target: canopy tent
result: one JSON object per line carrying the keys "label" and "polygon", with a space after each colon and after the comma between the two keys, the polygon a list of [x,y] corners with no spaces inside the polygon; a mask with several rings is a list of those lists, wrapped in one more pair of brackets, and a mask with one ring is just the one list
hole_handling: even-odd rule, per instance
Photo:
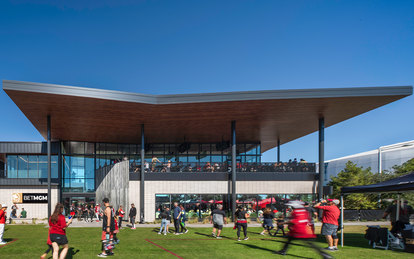
{"label": "canopy tent", "polygon": [[358,193],[362,193],[391,192],[397,192],[414,190],[414,171],[413,173],[396,178],[386,181],[374,184],[368,185],[348,187],[344,187],[340,190],[342,194]]}
{"label": "canopy tent", "polygon": [[[400,193],[404,191],[414,191],[414,172],[410,172],[412,173],[406,175],[389,180],[375,184],[359,186],[347,187],[342,187],[341,190],[341,227],[340,225],[341,231],[341,246],[343,247],[344,234],[343,231],[343,195],[355,193],[368,193],[391,192]],[[398,194],[397,207],[397,211],[396,216],[398,221],[399,213],[399,196]]]}

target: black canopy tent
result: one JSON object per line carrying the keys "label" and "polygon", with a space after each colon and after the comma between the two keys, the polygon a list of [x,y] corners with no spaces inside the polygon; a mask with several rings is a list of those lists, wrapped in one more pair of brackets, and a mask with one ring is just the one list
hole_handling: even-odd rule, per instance
{"label": "black canopy tent", "polygon": [[[343,248],[343,241],[344,237],[343,232],[343,195],[355,193],[376,193],[383,192],[391,193],[389,192],[400,193],[406,191],[414,191],[414,172],[403,176],[375,184],[359,186],[347,187],[342,187],[341,190],[341,227],[340,225],[341,231],[341,245]],[[396,216],[398,221],[399,213],[399,198],[398,196],[397,205],[397,214]]]}

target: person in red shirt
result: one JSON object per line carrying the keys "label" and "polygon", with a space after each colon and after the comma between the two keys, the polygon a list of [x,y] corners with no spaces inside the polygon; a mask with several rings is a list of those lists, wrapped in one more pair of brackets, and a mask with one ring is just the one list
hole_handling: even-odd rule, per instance
{"label": "person in red shirt", "polygon": [[123,207],[124,206],[120,205],[118,211],[117,216],[118,214],[118,225],[119,223],[118,228],[121,229],[122,227],[122,221],[125,214],[124,209],[123,211]]}
{"label": "person in red shirt", "polygon": [[316,237],[310,224],[309,213],[304,207],[304,203],[300,201],[290,201],[285,205],[290,206],[294,209],[293,210],[290,217],[289,225],[288,242],[286,242],[282,250],[275,252],[281,255],[286,255],[287,250],[289,246],[294,239],[298,239],[303,240],[311,247],[317,251],[323,258],[333,258],[332,256],[321,250],[318,246],[313,243],[312,239],[316,238]]}
{"label": "person in red shirt", "polygon": [[[322,219],[323,224],[321,230],[321,234],[325,236],[329,246],[326,250],[334,251],[338,250],[337,246],[338,242],[337,232],[338,228],[338,220],[340,216],[340,211],[337,205],[339,204],[339,200],[323,200],[322,202],[315,204],[314,208],[323,210]],[[326,206],[320,206],[325,202]]]}
{"label": "person in red shirt", "polygon": [[64,208],[62,204],[59,202],[56,206],[54,211],[49,220],[49,236],[52,243],[53,251],[53,259],[58,259],[59,253],[59,246],[63,246],[61,253],[59,258],[62,259],[66,258],[67,250],[68,252],[68,241],[66,235],[66,228],[72,223],[73,217],[66,223],[65,217],[62,215]]}
{"label": "person in red shirt", "polygon": [[5,227],[6,219],[6,214],[7,206],[8,205],[5,204],[1,205],[0,214],[0,245],[3,245],[7,243],[7,242],[3,240],[3,236]]}

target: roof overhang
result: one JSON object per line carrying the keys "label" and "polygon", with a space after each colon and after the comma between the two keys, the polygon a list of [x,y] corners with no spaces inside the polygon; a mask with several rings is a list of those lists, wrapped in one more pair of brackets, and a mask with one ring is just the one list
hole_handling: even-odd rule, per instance
{"label": "roof overhang", "polygon": [[230,139],[230,126],[232,120],[236,120],[237,142],[262,142],[262,152],[275,147],[279,138],[282,144],[314,132],[318,130],[318,119],[324,116],[326,128],[330,126],[392,102],[412,94],[412,86],[344,88],[231,92],[217,93],[169,95],[148,95],[79,87],[3,80],[3,89],[42,135],[45,139],[47,135],[47,115],[51,115],[52,139],[98,142],[127,143],[139,143],[141,131],[140,125],[144,123],[147,142],[156,143],[180,143],[184,141],[200,143],[212,143]]}

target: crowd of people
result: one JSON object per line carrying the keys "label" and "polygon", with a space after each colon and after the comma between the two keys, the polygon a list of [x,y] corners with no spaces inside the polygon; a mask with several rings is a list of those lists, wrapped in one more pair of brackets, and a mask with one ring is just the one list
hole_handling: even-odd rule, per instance
{"label": "crowd of people", "polygon": [[[314,249],[324,258],[333,258],[327,251],[338,251],[338,230],[340,223],[340,211],[338,207],[340,203],[337,199],[329,199],[320,201],[312,206],[308,202],[296,201],[290,201],[285,204],[287,211],[278,215],[268,206],[262,211],[258,212],[259,219],[262,223],[263,231],[259,234],[268,235],[276,237],[280,230],[283,237],[289,238],[283,248],[275,253],[285,256],[293,240],[301,240],[308,246]],[[82,219],[85,211],[95,216],[97,221],[102,221],[101,244],[102,242],[100,257],[106,257],[114,254],[113,249],[119,242],[117,235],[122,227],[122,222],[127,214],[122,205],[116,210],[110,203],[108,198],[104,198],[102,207],[98,204],[94,206],[71,206],[67,222],[64,207],[61,203],[56,204],[53,214],[49,219],[49,228],[47,240],[48,249],[40,256],[45,259],[51,250],[54,258],[65,258],[68,251],[68,240],[66,234],[66,230],[71,224],[74,218]],[[158,234],[166,235],[170,232],[169,227],[170,223],[174,222],[174,235],[180,235],[190,232],[186,225],[187,217],[187,212],[184,205],[174,201],[172,212],[168,206],[164,207],[159,216],[161,224]],[[245,206],[239,206],[234,216],[234,227],[237,237],[237,241],[249,241],[248,230],[248,220],[251,213]],[[213,238],[222,239],[222,228],[229,222],[222,204],[216,204],[209,217],[210,222],[213,226],[212,233]],[[322,222],[321,235],[325,236],[328,247],[322,249],[313,242],[315,236],[314,220],[318,215],[317,210],[322,212],[319,216]],[[0,245],[6,244],[3,238],[6,217],[7,205],[3,204],[0,211]],[[403,203],[400,212],[400,220],[406,221],[414,211],[412,207],[405,203]],[[135,229],[137,211],[134,204],[132,204],[128,214],[131,224],[131,229]],[[392,228],[397,228],[395,217],[396,205],[391,205],[385,213],[384,217],[391,215]],[[286,224],[289,231],[285,233]],[[17,205],[13,209],[17,209]]]}
{"label": "crowd of people", "polygon": [[[182,162],[173,162],[170,160],[164,163],[160,161],[157,157],[153,157],[150,161],[144,161],[144,172],[162,172],[160,173],[168,172],[231,172],[231,163],[225,162],[188,162],[190,163]],[[269,162],[265,163],[251,162],[247,162],[243,163],[239,162],[236,163],[236,170],[239,172],[315,172],[316,168],[314,163],[309,163],[303,159],[298,160],[296,159],[291,159],[287,162]],[[137,173],[141,171],[141,165],[133,161],[130,165],[130,172],[134,172]]]}

